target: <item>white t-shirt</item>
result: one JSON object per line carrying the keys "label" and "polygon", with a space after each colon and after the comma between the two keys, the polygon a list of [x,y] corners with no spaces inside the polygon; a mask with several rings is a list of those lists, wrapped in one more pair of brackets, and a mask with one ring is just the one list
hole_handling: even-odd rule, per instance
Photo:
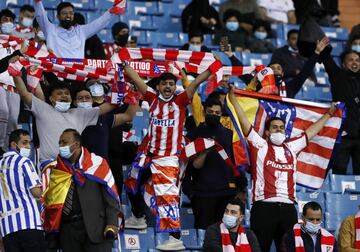
{"label": "white t-shirt", "polygon": [[258,6],[261,7],[265,8],[267,11],[267,16],[268,16],[276,20],[284,23],[288,23],[288,18],[287,14],[289,11],[293,11],[295,10],[294,5],[292,0],[258,0]]}
{"label": "white t-shirt", "polygon": [[63,131],[70,128],[75,129],[81,134],[86,127],[90,125],[96,125],[100,112],[99,108],[85,109],[77,108],[71,109],[67,112],[63,113],[57,111],[50,105],[32,95],[32,104],[31,108],[36,120],[36,127],[38,132],[40,143],[40,163],[49,159],[54,159],[57,157],[59,150],[59,139]]}

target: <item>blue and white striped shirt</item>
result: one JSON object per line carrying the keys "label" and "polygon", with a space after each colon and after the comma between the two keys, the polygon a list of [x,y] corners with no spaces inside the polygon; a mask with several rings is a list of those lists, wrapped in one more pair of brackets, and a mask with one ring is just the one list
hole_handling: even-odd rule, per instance
{"label": "blue and white striped shirt", "polygon": [[15,150],[10,150],[4,154],[3,157],[0,161],[0,226],[1,236],[3,237],[8,234],[26,229],[35,229],[42,230],[42,224],[39,209],[36,200],[29,190],[42,184],[38,176],[31,160],[18,154]]}

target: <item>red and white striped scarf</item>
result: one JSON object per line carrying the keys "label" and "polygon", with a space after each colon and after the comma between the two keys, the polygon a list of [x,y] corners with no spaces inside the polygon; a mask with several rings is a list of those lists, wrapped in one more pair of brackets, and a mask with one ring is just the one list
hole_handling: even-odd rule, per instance
{"label": "red and white striped scarf", "polygon": [[355,234],[356,232],[355,247],[356,249],[360,249],[360,212],[359,210],[355,216]]}
{"label": "red and white striped scarf", "polygon": [[235,249],[232,244],[230,236],[229,231],[222,222],[221,224],[220,222],[220,227],[223,252],[251,252],[251,248],[244,229],[240,224],[238,228],[238,233],[237,240],[235,245]]}
{"label": "red and white striped scarf", "polygon": [[286,85],[284,81],[282,81],[279,87],[279,96],[283,97],[287,97]]}
{"label": "red and white striped scarf", "polygon": [[19,32],[20,33],[29,33],[33,32],[33,27],[22,27],[19,25],[17,25],[15,29],[15,31]]}
{"label": "red and white striped scarf", "polygon": [[[321,228],[320,233],[321,231],[321,236],[320,240],[321,246],[321,251],[324,252],[332,252],[334,248],[335,241],[335,237],[325,229]],[[295,224],[293,229],[295,238],[295,246],[296,252],[305,252],[305,250],[303,240],[301,237],[301,224]]]}

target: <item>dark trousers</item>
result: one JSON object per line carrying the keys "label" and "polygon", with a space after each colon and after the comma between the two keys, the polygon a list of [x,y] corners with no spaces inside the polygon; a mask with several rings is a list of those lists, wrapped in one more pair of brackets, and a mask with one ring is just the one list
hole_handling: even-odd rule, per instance
{"label": "dark trousers", "polygon": [[45,252],[46,246],[46,244],[43,231],[30,229],[28,230],[23,230],[12,233],[9,234],[3,237],[3,242],[5,251],[8,252]]}
{"label": "dark trousers", "polygon": [[225,209],[229,200],[231,199],[236,195],[226,195],[228,196],[209,197],[193,196],[191,199],[191,203],[195,220],[194,225],[196,229],[206,229],[210,225],[211,225],[222,220]]}
{"label": "dark trousers", "polygon": [[270,251],[271,245],[273,240],[274,240],[278,252],[280,252],[280,247],[282,238],[285,233],[292,228],[294,224],[296,224],[298,220],[297,216],[297,212],[294,204],[263,202],[259,201],[254,203],[251,209],[251,215],[250,220],[251,228],[254,232],[257,237],[259,244],[261,248],[262,252],[266,252]]}
{"label": "dark trousers", "polygon": [[333,171],[334,174],[346,174],[347,167],[349,162],[351,156],[352,162],[352,166],[353,174],[356,175],[360,175],[360,139],[354,139],[343,137],[335,152],[335,157]]}
{"label": "dark trousers", "polygon": [[82,220],[66,223],[62,223],[60,233],[60,241],[62,252],[112,252],[112,241],[108,241],[101,243],[95,243],[91,242],[88,236],[86,231],[85,226]]}

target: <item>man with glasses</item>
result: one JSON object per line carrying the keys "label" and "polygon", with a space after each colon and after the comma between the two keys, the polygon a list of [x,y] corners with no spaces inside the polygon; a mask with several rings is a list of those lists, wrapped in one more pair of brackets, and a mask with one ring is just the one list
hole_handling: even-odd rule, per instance
{"label": "man with glasses", "polygon": [[35,9],[36,17],[41,29],[45,35],[48,47],[53,50],[54,54],[58,57],[67,58],[84,58],[85,40],[96,34],[108,25],[113,17],[111,8],[98,18],[90,23],[83,25],[74,25],[74,6],[69,2],[61,2],[57,7],[57,17],[59,21],[59,24],[54,24],[50,22],[47,16],[41,0],[36,0]]}

